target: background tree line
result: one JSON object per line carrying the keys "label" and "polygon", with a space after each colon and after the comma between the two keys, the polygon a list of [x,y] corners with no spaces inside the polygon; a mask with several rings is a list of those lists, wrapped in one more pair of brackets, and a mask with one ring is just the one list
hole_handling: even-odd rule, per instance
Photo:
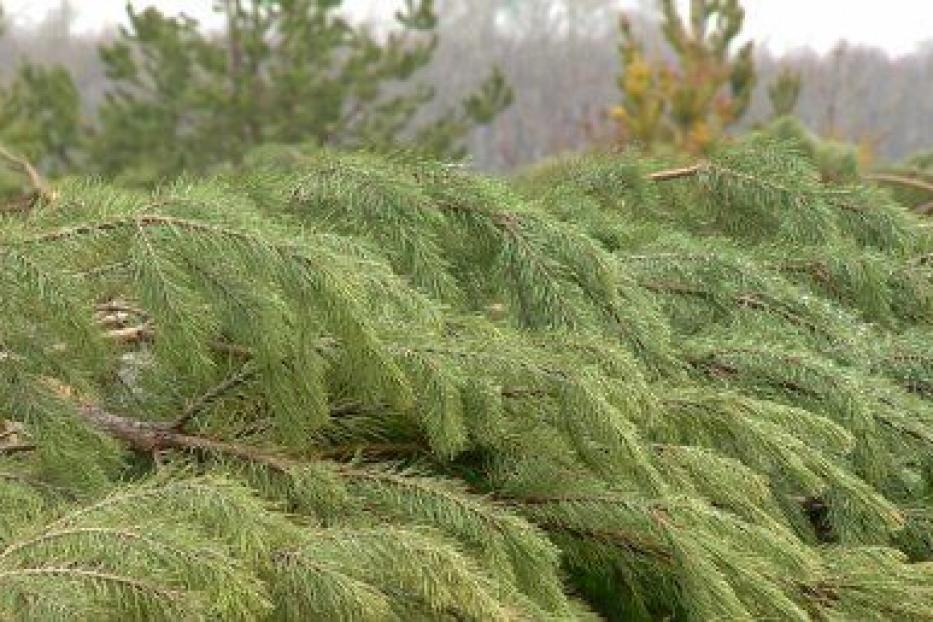
{"label": "background tree line", "polygon": [[[606,111],[618,100],[619,53],[618,4],[615,0],[540,0],[530,3],[495,0],[480,3],[440,0],[436,5],[437,21],[420,24],[428,30],[417,72],[423,87],[421,104],[408,111],[417,123],[443,118],[490,77],[490,69],[497,66],[516,96],[511,107],[499,106],[482,124],[445,128],[457,136],[436,133],[435,148],[450,149],[463,137],[472,160],[482,169],[507,170],[565,150],[580,148],[608,137],[615,126]],[[893,59],[879,49],[841,43],[833,52],[823,55],[804,50],[781,57],[759,47],[754,53],[758,78],[745,119],[734,128],[741,131],[771,115],[767,89],[781,72],[789,68],[799,73],[803,84],[795,114],[818,134],[860,143],[880,161],[899,160],[933,143],[933,66],[933,45],[923,46],[913,54]],[[54,12],[30,29],[9,22],[0,43],[0,79],[8,86],[20,62],[63,66],[71,75],[86,116],[106,102],[105,94],[113,89],[107,75],[108,65],[98,52],[120,38],[119,33],[107,31],[92,36],[73,32],[70,23],[75,15],[66,1]],[[672,54],[654,23],[656,15],[647,10],[635,16],[633,28],[652,54]],[[368,31],[385,33],[385,23],[369,26]],[[275,116],[279,111],[252,112]]]}
{"label": "background tree line", "polygon": [[[261,145],[310,143],[324,146],[390,149],[403,142],[433,155],[456,156],[462,153],[462,139],[474,125],[487,123],[512,102],[512,91],[494,66],[456,102],[436,108],[427,116],[418,113],[435,98],[435,86],[418,79],[418,72],[430,62],[438,44],[437,19],[433,0],[405,0],[394,15],[394,23],[375,26],[353,23],[342,13],[342,0],[226,0],[214,6],[225,25],[222,31],[208,29],[187,15],[165,15],[156,8],[127,6],[127,20],[108,40],[85,42],[94,48],[106,82],[97,101],[82,106],[79,88],[65,66],[36,63],[25,54],[0,96],[0,138],[42,169],[52,173],[71,172],[97,173],[130,184],[148,185],[185,173],[203,173],[242,162],[247,153]],[[45,43],[60,48],[70,41],[71,6],[66,1],[57,15],[43,25]]]}

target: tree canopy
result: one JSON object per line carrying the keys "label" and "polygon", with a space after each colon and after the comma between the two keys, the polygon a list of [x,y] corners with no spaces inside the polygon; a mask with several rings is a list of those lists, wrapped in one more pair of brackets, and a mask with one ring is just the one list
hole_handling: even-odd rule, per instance
{"label": "tree canopy", "polygon": [[341,154],[315,148],[265,147],[247,154],[244,172],[181,180],[149,194],[79,179],[60,183],[56,200],[0,223],[0,617],[7,619],[544,620],[548,619],[929,620],[933,605],[931,506],[933,363],[930,232],[886,193],[873,187],[822,181],[812,162],[761,137],[717,152],[693,167],[672,170],[635,154],[576,157],[544,164],[514,180],[487,178],[413,154]]}

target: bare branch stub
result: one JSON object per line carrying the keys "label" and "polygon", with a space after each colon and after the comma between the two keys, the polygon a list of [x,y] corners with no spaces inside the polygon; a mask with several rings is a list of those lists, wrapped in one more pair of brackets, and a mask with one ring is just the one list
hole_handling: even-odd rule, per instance
{"label": "bare branch stub", "polygon": [[703,168],[703,164],[696,164],[691,166],[667,170],[655,172],[648,175],[648,179],[655,182],[661,182],[693,177],[699,175]]}
{"label": "bare branch stub", "polygon": [[25,175],[32,189],[32,195],[29,202],[31,204],[34,200],[39,199],[50,202],[54,201],[57,195],[48,185],[36,168],[24,157],[18,156],[2,145],[0,145],[0,158],[13,168]]}

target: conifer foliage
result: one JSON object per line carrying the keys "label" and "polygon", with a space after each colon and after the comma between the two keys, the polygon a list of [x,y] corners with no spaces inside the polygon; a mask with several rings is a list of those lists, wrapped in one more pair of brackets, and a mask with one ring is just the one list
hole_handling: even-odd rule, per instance
{"label": "conifer foliage", "polygon": [[730,148],[693,167],[668,172],[632,154],[555,161],[508,183],[404,154],[387,157],[274,147],[251,154],[247,173],[174,183],[149,196],[87,181],[61,184],[56,202],[3,220],[0,249],[0,618],[29,620],[309,620],[654,620],[930,620],[933,607],[931,464],[933,441],[932,239],[910,213],[875,188],[824,184],[807,160],[760,140]]}

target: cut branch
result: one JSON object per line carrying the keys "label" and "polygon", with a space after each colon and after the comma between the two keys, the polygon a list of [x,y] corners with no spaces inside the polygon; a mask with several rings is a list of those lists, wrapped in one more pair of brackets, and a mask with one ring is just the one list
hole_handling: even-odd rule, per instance
{"label": "cut branch", "polygon": [[107,337],[115,342],[123,344],[133,344],[143,342],[150,341],[154,338],[155,334],[151,325],[147,323],[140,325],[122,328],[118,328],[107,331]]}
{"label": "cut branch", "polygon": [[99,312],[103,314],[122,313],[131,314],[143,318],[149,317],[146,311],[138,307],[115,300],[111,300],[104,303],[95,305],[95,311]]}
{"label": "cut branch", "polygon": [[705,164],[697,164],[692,166],[656,172],[648,175],[648,180],[656,182],[662,182],[686,178],[697,176],[704,168]]}
{"label": "cut branch", "polygon": [[0,159],[4,160],[15,168],[20,170],[27,178],[32,189],[36,197],[52,202],[56,197],[55,193],[51,191],[46,183],[35,167],[25,158],[14,154],[5,147],[0,144]]}
{"label": "cut branch", "polygon": [[898,175],[890,174],[879,174],[866,175],[866,179],[877,182],[882,183],[901,186],[923,191],[933,194],[933,184],[920,179]]}

